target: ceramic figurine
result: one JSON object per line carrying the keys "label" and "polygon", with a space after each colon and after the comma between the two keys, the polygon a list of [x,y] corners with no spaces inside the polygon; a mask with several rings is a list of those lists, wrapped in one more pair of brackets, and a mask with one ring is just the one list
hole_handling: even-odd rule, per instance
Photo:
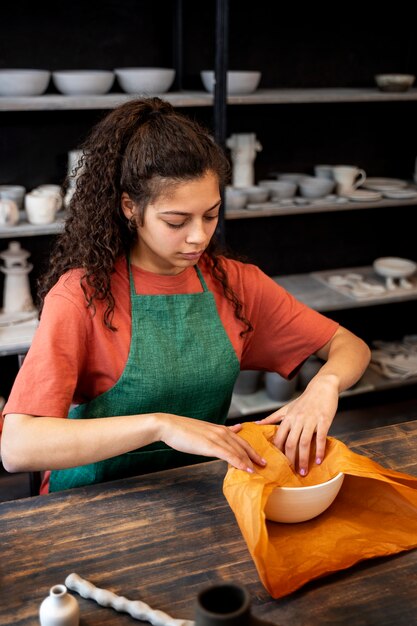
{"label": "ceramic figurine", "polygon": [[255,618],[251,613],[251,600],[248,591],[242,586],[231,583],[225,583],[209,587],[198,594],[195,615],[195,626],[272,626],[272,623]]}
{"label": "ceramic figurine", "polygon": [[231,149],[232,167],[232,185],[235,187],[250,187],[254,185],[255,176],[254,173],[254,162],[257,152],[261,151],[262,147],[254,133],[242,133],[238,134],[233,134],[228,138],[226,143],[227,147]]}
{"label": "ceramic figurine", "polygon": [[69,594],[65,585],[60,584],[53,586],[50,590],[49,595],[41,603],[39,611],[39,617],[41,626],[79,626],[79,606],[76,598]]}
{"label": "ceramic figurine", "polygon": [[6,275],[5,279],[3,301],[3,313],[15,313],[35,310],[30,290],[29,278],[28,276],[34,265],[27,263],[27,258],[31,254],[27,251],[22,249],[19,242],[12,241],[6,250],[0,253],[0,258],[4,260],[5,265],[0,267],[0,271]]}
{"label": "ceramic figurine", "polygon": [[79,593],[82,597],[95,600],[100,606],[111,607],[117,611],[127,613],[136,619],[150,622],[154,626],[194,626],[194,622],[188,620],[174,619],[162,611],[151,609],[148,605],[141,601],[133,601],[129,600],[123,596],[119,596],[108,590],[96,587],[90,582],[82,578],[73,572],[66,578],[65,583],[68,588]]}

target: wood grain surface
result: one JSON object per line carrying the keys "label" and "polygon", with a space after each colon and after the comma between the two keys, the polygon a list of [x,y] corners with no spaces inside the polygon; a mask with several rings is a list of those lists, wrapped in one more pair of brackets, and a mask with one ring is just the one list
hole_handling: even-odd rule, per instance
{"label": "wood grain surface", "polygon": [[[219,582],[232,581],[246,586],[252,597],[252,613],[279,625],[314,626],[348,624],[352,626],[387,625],[397,626],[417,624],[417,550],[386,558],[368,560],[342,572],[324,577],[307,585],[297,592],[279,600],[273,600],[263,588],[233,515],[222,493],[226,464],[218,460],[196,466],[152,474],[125,480],[0,504],[0,625],[38,625],[38,606],[54,584],[64,583],[66,576],[74,571],[97,586],[109,589],[132,600],[140,600],[177,618],[193,619],[195,598],[201,589]],[[417,421],[368,430],[339,437],[356,452],[369,456],[386,467],[417,475]],[[144,623],[76,595],[80,605],[82,626],[123,625]]]}

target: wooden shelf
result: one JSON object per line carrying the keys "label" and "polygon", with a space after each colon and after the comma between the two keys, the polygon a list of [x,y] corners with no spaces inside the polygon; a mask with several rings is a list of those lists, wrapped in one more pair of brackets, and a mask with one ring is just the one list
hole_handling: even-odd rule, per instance
{"label": "wooden shelf", "polygon": [[268,202],[257,205],[261,208],[253,209],[225,209],[225,219],[229,220],[240,219],[248,219],[264,217],[280,216],[302,214],[333,212],[362,209],[380,209],[386,207],[416,206],[417,202],[417,198],[412,199],[401,200],[386,199],[370,202],[362,202],[350,201],[343,203],[337,203],[337,201],[331,204],[316,202],[304,205],[290,204],[283,205],[279,203]]}
{"label": "wooden shelf", "polygon": [[[230,408],[228,416],[229,420],[245,417],[259,413],[272,412],[289,402],[278,402],[273,400],[269,397],[264,389],[261,389],[252,394],[244,395],[233,394]],[[352,388],[341,393],[339,397],[347,397],[376,391],[380,391],[397,388],[403,386],[417,384],[417,376],[396,380],[385,378],[370,368],[369,367],[359,382]],[[293,398],[299,396],[302,391],[297,391]]]}
{"label": "wooden shelf", "polygon": [[0,226],[0,239],[9,238],[29,237],[33,236],[57,234],[63,231],[65,216],[63,212],[57,215],[56,219],[53,223],[36,225],[30,223],[23,217],[25,212],[21,212],[21,220],[14,226]]}
{"label": "wooden shelf", "polygon": [[282,89],[260,89],[251,94],[238,96],[228,96],[228,104],[254,105],[259,104],[292,104],[315,103],[344,103],[398,101],[417,101],[417,89],[411,89],[405,92],[382,92],[376,87],[369,87],[365,88],[304,88]]}
{"label": "wooden shelf", "polygon": [[[121,104],[142,97],[139,95],[133,95],[121,93],[113,93],[109,94],[92,96],[71,96],[56,94],[49,94],[40,96],[24,97],[0,97],[0,111],[39,111],[62,110],[88,110],[111,109]],[[213,97],[210,93],[203,92],[172,92],[155,95],[169,102],[176,107],[213,106]]]}
{"label": "wooden shelf", "polygon": [[[379,296],[375,296],[371,298],[357,299],[353,298],[331,288],[315,278],[310,272],[306,274],[299,274],[285,275],[273,277],[274,280],[292,294],[299,300],[314,309],[324,312],[370,306],[396,302],[408,301],[417,299],[417,294],[415,290],[410,291],[404,290],[395,291]],[[338,269],[334,269],[334,273],[350,271],[354,273],[361,273],[368,274],[372,272],[372,266],[364,266],[362,267],[357,267]]]}
{"label": "wooden shelf", "polygon": [[[405,101],[417,101],[417,89],[412,89],[406,92],[383,92],[374,86],[367,88],[332,88],[260,89],[251,94],[229,96],[227,100],[229,105],[286,104],[321,103],[343,103]],[[138,98],[145,94],[110,93],[105,95],[89,96],[70,96],[58,94],[50,94],[28,97],[0,97],[0,111],[84,110],[111,109],[127,101]],[[156,95],[170,102],[177,107],[213,106],[213,95],[204,91],[184,91],[178,92],[169,92]]]}

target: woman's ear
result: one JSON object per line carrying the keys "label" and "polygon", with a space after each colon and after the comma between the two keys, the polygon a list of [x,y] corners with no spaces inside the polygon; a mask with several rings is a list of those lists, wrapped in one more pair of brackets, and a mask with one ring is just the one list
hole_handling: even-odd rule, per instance
{"label": "woman's ear", "polygon": [[131,218],[136,214],[134,202],[131,199],[127,192],[122,192],[121,199],[121,208],[123,213],[128,220]]}

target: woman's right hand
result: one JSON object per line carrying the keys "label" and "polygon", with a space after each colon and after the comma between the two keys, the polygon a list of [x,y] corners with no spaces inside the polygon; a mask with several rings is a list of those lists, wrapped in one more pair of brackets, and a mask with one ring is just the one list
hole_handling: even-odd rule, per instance
{"label": "woman's right hand", "polygon": [[244,439],[237,435],[242,425],[236,425],[228,427],[196,419],[163,413],[156,414],[158,425],[158,439],[176,450],[186,453],[210,457],[216,457],[225,461],[237,469],[253,473],[254,469],[253,464],[265,466],[266,462]]}

